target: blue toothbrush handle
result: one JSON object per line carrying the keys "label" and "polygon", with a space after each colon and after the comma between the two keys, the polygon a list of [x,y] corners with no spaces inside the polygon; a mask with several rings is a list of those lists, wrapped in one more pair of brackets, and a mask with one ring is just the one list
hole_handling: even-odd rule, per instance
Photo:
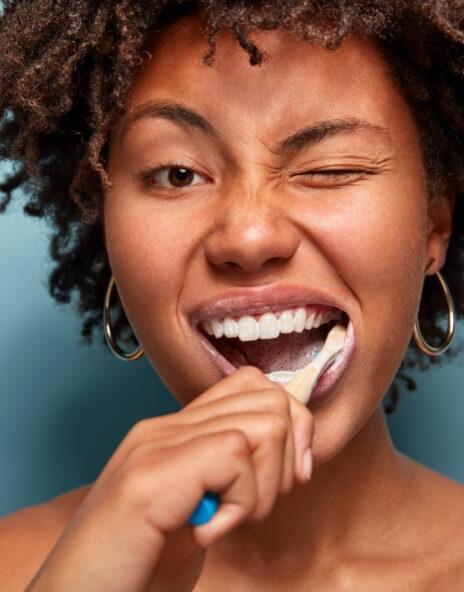
{"label": "blue toothbrush handle", "polygon": [[188,523],[194,526],[203,525],[210,521],[218,509],[219,503],[219,494],[212,492],[206,492],[189,518]]}

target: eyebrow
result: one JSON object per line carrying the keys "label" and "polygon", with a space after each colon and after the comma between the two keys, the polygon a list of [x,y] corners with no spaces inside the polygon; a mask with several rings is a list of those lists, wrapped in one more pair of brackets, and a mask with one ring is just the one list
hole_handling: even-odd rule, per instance
{"label": "eyebrow", "polygon": [[211,124],[205,118],[195,111],[177,103],[167,102],[149,102],[143,104],[134,110],[128,117],[123,124],[120,136],[120,142],[132,125],[137,121],[145,117],[152,118],[163,118],[184,126],[191,127],[200,131],[213,138],[218,139],[218,134]]}
{"label": "eyebrow", "polygon": [[[394,142],[386,128],[380,126],[358,118],[346,118],[322,121],[296,131],[270,148],[271,152],[277,155],[285,155],[300,151],[318,143],[329,137],[359,131],[372,131],[383,137],[390,145]],[[137,121],[143,118],[163,118],[183,126],[196,129],[215,139],[219,139],[219,132],[201,115],[188,107],[172,102],[159,101],[144,103],[133,111],[124,122],[122,128],[120,136],[120,142],[132,125]]]}
{"label": "eyebrow", "polygon": [[270,150],[276,154],[287,154],[300,151],[313,145],[318,143],[327,138],[346,133],[352,133],[358,131],[372,131],[382,136],[390,144],[394,143],[391,136],[385,127],[379,126],[358,118],[351,118],[347,119],[338,119],[323,121],[297,131],[290,136],[280,142]]}

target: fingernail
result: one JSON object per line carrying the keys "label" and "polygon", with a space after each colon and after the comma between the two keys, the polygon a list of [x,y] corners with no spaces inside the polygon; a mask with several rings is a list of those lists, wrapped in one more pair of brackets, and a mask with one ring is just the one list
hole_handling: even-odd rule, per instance
{"label": "fingernail", "polygon": [[312,451],[309,447],[305,452],[303,458],[303,470],[306,480],[309,480],[311,476],[312,472],[313,461],[312,460]]}

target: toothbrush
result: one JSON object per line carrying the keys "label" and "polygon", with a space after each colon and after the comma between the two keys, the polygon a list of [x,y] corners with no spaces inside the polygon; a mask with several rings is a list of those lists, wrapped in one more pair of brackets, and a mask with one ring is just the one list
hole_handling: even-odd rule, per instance
{"label": "toothbrush", "polygon": [[343,349],[346,333],[346,328],[340,324],[336,324],[329,332],[323,347],[317,356],[305,367],[298,372],[284,387],[291,395],[305,405],[307,404],[314,388],[320,376],[335,359],[338,353]]}
{"label": "toothbrush", "polygon": [[[336,324],[329,332],[323,347],[317,356],[306,366],[297,373],[289,382],[284,385],[285,390],[303,404],[307,404],[318,379],[326,368],[333,362],[337,355],[343,348],[346,332],[346,328],[340,324]],[[212,492],[206,492],[190,517],[188,523],[194,526],[201,525],[209,522],[216,512],[219,505],[219,494]]]}

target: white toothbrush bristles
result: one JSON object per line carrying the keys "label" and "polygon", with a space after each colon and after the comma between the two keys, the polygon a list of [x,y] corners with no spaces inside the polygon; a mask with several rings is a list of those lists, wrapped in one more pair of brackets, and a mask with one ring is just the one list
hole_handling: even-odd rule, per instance
{"label": "white toothbrush bristles", "polygon": [[314,387],[319,377],[322,373],[335,358],[339,352],[343,349],[346,333],[346,328],[340,324],[336,324],[329,332],[323,347],[314,360],[296,374],[284,387],[289,393],[301,402],[306,405],[309,400]]}

